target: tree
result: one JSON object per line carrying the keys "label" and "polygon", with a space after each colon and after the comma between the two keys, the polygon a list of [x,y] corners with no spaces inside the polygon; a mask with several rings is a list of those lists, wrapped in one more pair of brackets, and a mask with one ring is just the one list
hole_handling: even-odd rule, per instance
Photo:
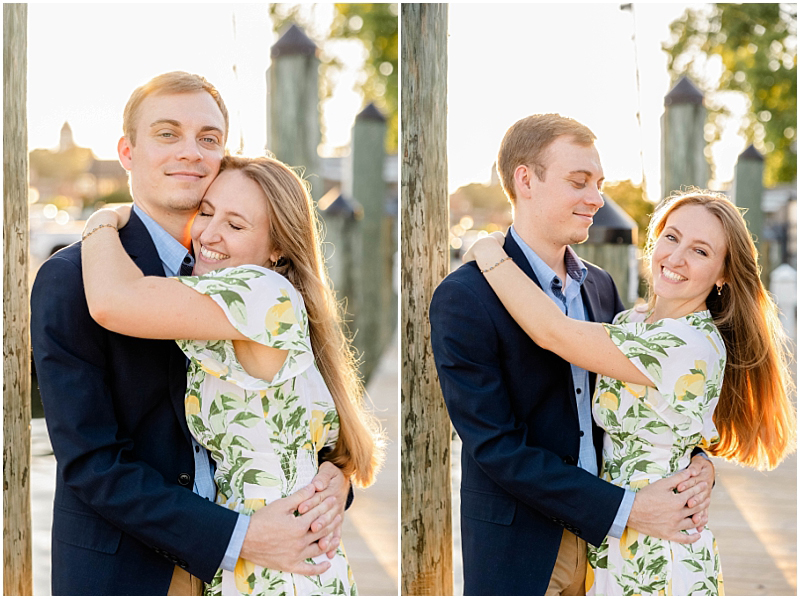
{"label": "tree", "polygon": [[790,182],[796,180],[796,147],[797,123],[796,4],[743,4],[719,3],[703,8],[690,8],[678,19],[671,24],[671,39],[662,46],[668,54],[668,69],[674,80],[686,73],[703,89],[708,101],[709,119],[706,129],[708,141],[718,140],[724,127],[731,117],[731,109],[724,103],[726,92],[744,94],[749,102],[749,111],[741,125],[740,132],[765,155],[765,183],[769,186],[782,182]]}
{"label": "tree", "polygon": [[393,154],[397,152],[398,134],[398,4],[358,4],[336,3],[334,7],[334,16],[326,32],[318,32],[312,23],[313,8],[309,11],[309,5],[285,4],[270,4],[270,13],[276,31],[282,31],[288,23],[295,23],[305,29],[307,34],[323,49],[321,58],[322,66],[321,77],[323,88],[323,95],[327,97],[330,93],[330,81],[336,70],[341,68],[341,63],[337,58],[324,50],[324,40],[329,39],[357,39],[362,42],[367,53],[367,59],[364,66],[364,76],[360,84],[360,90],[364,97],[364,103],[373,102],[387,117],[387,135],[386,144],[387,152]]}

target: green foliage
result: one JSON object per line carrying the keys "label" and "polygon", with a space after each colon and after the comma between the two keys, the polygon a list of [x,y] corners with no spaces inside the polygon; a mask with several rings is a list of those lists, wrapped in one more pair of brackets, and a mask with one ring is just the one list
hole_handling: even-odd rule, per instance
{"label": "green foliage", "polygon": [[326,32],[314,31],[313,19],[314,5],[282,4],[270,4],[270,13],[276,31],[282,31],[290,23],[296,23],[321,47],[321,80],[324,97],[330,97],[331,81],[342,67],[340,62],[324,48],[325,39],[356,39],[361,41],[367,54],[364,70],[364,76],[359,84],[365,106],[372,101],[387,118],[386,148],[388,153],[396,154],[399,140],[398,123],[398,5],[389,3],[363,4],[335,3],[335,15]]}
{"label": "green foliage", "polygon": [[[687,73],[706,94],[709,117],[706,139],[717,140],[731,112],[722,102],[725,92],[737,92],[745,94],[750,104],[748,114],[741,127],[741,133],[765,155],[765,182],[768,186],[796,180],[796,151],[792,147],[797,135],[797,109],[796,4],[744,4],[720,3],[704,8],[688,8],[682,17],[671,24],[672,38],[662,46],[668,54],[668,69],[674,81]],[[708,73],[721,64],[722,73],[719,80],[710,80]]]}
{"label": "green foliage", "polygon": [[635,220],[638,226],[638,247],[644,247],[647,227],[655,206],[645,198],[643,186],[633,184],[629,179],[624,181],[604,183],[602,191],[613,200],[630,216]]}

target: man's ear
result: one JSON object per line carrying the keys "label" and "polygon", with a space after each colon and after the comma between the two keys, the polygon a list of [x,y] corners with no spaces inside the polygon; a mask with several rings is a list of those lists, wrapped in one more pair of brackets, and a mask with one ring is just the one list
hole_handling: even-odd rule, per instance
{"label": "man's ear", "polygon": [[531,169],[526,165],[520,164],[522,165],[517,166],[514,172],[514,183],[517,197],[530,197],[531,185],[531,177],[535,176]]}
{"label": "man's ear", "polygon": [[130,171],[132,167],[132,145],[127,138],[128,137],[122,136],[118,143],[118,154],[121,165],[128,171]]}

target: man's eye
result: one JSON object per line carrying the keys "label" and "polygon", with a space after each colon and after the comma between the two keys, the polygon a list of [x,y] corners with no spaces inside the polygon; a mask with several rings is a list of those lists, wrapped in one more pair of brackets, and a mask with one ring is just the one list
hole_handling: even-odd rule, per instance
{"label": "man's eye", "polygon": [[165,138],[172,137],[176,137],[174,133],[170,132],[163,132],[158,135]]}
{"label": "man's eye", "polygon": [[572,185],[577,189],[582,189],[586,187],[586,183],[582,182],[572,181]]}
{"label": "man's eye", "polygon": [[203,217],[209,217],[213,216],[211,214],[200,211],[198,214],[198,216]]}
{"label": "man's eye", "polygon": [[205,137],[200,139],[203,141],[207,143],[211,143],[215,144],[219,143],[217,139],[213,137]]}

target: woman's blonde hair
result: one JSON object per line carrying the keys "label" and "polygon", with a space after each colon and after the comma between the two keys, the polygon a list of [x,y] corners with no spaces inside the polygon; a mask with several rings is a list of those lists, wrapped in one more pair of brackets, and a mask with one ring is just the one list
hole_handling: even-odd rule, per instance
{"label": "woman's blonde hair", "polygon": [[[713,286],[706,300],[706,304],[725,343],[727,359],[719,402],[713,418],[721,439],[709,450],[711,454],[762,470],[775,468],[783,458],[794,450],[796,441],[796,410],[790,398],[793,383],[788,364],[788,342],[779,318],[777,307],[761,282],[758,253],[745,221],[737,207],[722,194],[692,188],[681,194],[669,197],[657,208],[650,222],[646,252],[648,267],[651,262],[655,243],[665,227],[669,215],[685,205],[701,205],[721,221],[727,245],[723,275],[725,282],[720,294]],[[650,305],[655,303],[651,280]]]}
{"label": "woman's blonde hair", "polygon": [[267,199],[270,239],[275,250],[282,257],[272,268],[291,282],[302,295],[308,313],[311,341],[317,365],[334,400],[340,420],[339,438],[328,459],[363,488],[372,484],[383,459],[384,437],[376,418],[365,410],[363,404],[363,386],[358,375],[353,349],[344,333],[341,312],[331,287],[320,248],[320,225],[313,202],[303,181],[292,169],[280,161],[266,157],[225,156],[219,170],[238,170],[261,187]]}

